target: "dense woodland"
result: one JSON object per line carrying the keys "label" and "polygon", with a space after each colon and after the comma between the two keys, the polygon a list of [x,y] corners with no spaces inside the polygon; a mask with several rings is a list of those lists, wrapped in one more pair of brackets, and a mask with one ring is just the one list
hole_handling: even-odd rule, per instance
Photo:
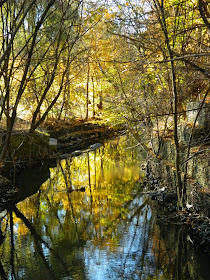
{"label": "dense woodland", "polygon": [[[155,130],[158,136],[165,135],[171,128],[176,149],[176,166],[177,188],[180,206],[185,206],[185,185],[181,177],[180,164],[180,145],[177,131],[179,123],[184,121],[186,113],[186,106],[189,101],[199,101],[202,106],[209,101],[210,57],[210,5],[208,0],[140,0],[87,1],[71,0],[30,1],[24,0],[0,1],[0,94],[1,98],[0,116],[2,131],[2,147],[0,157],[2,165],[7,157],[7,152],[16,119],[21,118],[30,122],[30,128],[28,132],[31,136],[36,129],[48,120],[63,120],[67,121],[78,119],[84,122],[95,121],[109,125],[113,124],[126,123],[128,128],[132,133],[137,125],[143,125],[150,136]],[[188,144],[188,158],[192,155]],[[187,162],[185,176],[187,174]]]}

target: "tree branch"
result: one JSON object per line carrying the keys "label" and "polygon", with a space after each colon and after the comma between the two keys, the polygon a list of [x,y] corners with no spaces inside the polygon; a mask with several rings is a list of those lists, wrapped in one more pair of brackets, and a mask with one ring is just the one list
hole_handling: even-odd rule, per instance
{"label": "tree branch", "polygon": [[210,23],[207,18],[205,14],[205,8],[207,11],[207,5],[209,4],[203,2],[205,1],[202,0],[198,0],[199,7],[199,11],[202,18],[205,24],[210,31]]}

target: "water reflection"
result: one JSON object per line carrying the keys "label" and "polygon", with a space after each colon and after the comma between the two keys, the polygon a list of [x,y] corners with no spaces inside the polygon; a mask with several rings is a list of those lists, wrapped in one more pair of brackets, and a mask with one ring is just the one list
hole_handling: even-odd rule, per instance
{"label": "water reflection", "polygon": [[[89,279],[93,280],[108,279],[206,279],[207,267],[204,262],[201,263],[195,253],[187,242],[181,229],[167,228],[156,224],[156,209],[142,192],[144,185],[144,173],[140,168],[145,159],[138,149],[125,149],[136,144],[129,142],[125,136],[108,142],[98,150],[77,157],[60,161],[55,168],[46,168],[47,179],[38,190],[34,187],[35,194],[2,212],[0,218],[1,227],[0,236],[0,274],[2,279]],[[28,181],[28,185],[33,186],[30,175]],[[23,179],[24,189],[28,187]],[[41,179],[46,178],[42,173]],[[199,265],[203,265],[202,270]]]}

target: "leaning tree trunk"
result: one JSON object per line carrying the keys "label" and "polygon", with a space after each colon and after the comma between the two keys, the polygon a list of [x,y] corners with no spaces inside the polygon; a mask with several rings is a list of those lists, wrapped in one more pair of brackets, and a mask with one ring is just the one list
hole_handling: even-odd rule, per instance
{"label": "leaning tree trunk", "polygon": [[183,208],[184,204],[182,192],[182,182],[181,178],[180,161],[180,148],[178,136],[178,108],[177,110],[178,104],[178,95],[176,83],[176,72],[175,68],[173,52],[171,48],[168,33],[165,17],[164,6],[164,0],[161,0],[161,5],[158,0],[157,2],[156,0],[154,2],[156,8],[158,12],[160,23],[164,34],[166,46],[170,61],[171,78],[171,82],[173,99],[173,109],[174,131],[174,139],[176,152],[175,159],[176,174],[177,188],[177,193],[179,205],[177,206]]}

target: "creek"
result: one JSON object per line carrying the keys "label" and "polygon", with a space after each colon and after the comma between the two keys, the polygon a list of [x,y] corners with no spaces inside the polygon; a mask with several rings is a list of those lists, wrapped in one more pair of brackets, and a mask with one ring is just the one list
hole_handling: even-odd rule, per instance
{"label": "creek", "polygon": [[208,256],[195,250],[183,228],[178,226],[159,223],[157,218],[161,211],[154,202],[145,193],[147,189],[145,172],[142,168],[146,161],[146,155],[134,141],[126,136],[122,136],[115,139],[105,142],[103,146],[96,150],[78,156],[52,162],[46,162],[25,171],[16,178],[16,192],[10,201],[0,206],[0,279],[45,280],[49,279],[74,280],[97,280],[170,279],[182,280],[209,279],[209,261]]}

